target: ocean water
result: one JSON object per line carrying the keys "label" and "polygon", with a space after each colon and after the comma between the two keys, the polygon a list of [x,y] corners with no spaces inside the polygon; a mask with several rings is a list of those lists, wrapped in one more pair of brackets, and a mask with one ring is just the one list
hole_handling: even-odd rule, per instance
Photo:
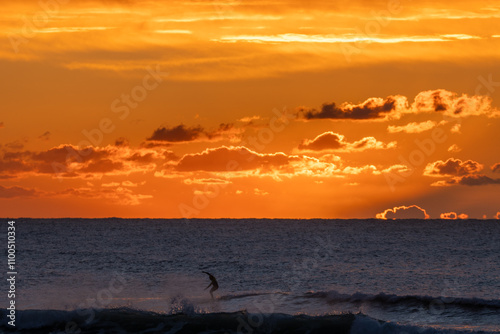
{"label": "ocean water", "polygon": [[[328,328],[326,332],[355,333],[500,333],[500,222],[491,220],[444,221],[440,220],[304,220],[228,219],[208,220],[110,219],[16,219],[16,306],[16,328],[7,325],[6,310],[2,311],[0,330],[19,332],[34,331],[60,333],[94,332],[195,333],[230,333],[313,332]],[[204,270],[217,277],[219,287],[212,300],[206,288],[210,282]],[[7,238],[7,218],[2,224],[3,241]],[[8,291],[7,283],[2,279],[1,291]]]}

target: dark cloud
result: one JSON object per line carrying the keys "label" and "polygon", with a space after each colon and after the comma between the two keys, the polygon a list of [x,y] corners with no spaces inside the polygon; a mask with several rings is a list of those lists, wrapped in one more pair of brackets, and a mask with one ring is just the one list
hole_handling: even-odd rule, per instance
{"label": "dark cloud", "polygon": [[115,171],[120,170],[124,167],[122,162],[116,162],[109,159],[104,159],[100,160],[91,162],[85,167],[79,170],[79,172],[88,173],[109,173]]}
{"label": "dark cloud", "polygon": [[12,160],[8,159],[4,159],[0,160],[0,175],[3,175],[6,179],[9,173],[10,174],[12,174],[8,172],[23,172],[30,171],[32,168],[28,165],[21,159]]}
{"label": "dark cloud", "polygon": [[381,213],[376,214],[376,218],[381,219],[428,219],[429,217],[425,209],[422,208],[417,205],[411,205],[409,206],[403,206],[395,207],[392,209],[387,209]]}
{"label": "dark cloud", "polygon": [[357,120],[398,119],[404,114],[417,113],[433,113],[438,112],[454,118],[475,115],[486,115],[490,117],[500,117],[500,112],[492,106],[492,101],[490,97],[478,95],[469,96],[465,94],[460,95],[443,89],[434,90],[422,91],[415,96],[413,104],[409,105],[408,98],[400,95],[392,95],[384,99],[375,97],[369,98],[361,104],[357,104],[343,103],[339,105],[335,103],[326,103],[318,110],[314,108],[302,107],[298,109],[297,115],[299,119],[309,120],[320,119],[346,119]]}
{"label": "dark cloud", "polygon": [[396,142],[392,142],[388,144],[378,141],[373,137],[366,137],[352,143],[345,141],[345,136],[330,131],[322,134],[311,140],[304,140],[298,147],[299,150],[318,151],[323,151],[327,150],[336,151],[345,151],[349,152],[356,151],[363,151],[369,149],[386,149],[396,147]]}
{"label": "dark cloud", "polygon": [[417,100],[415,103],[415,107],[418,109],[427,108],[430,106],[433,110],[434,111],[438,112],[439,111],[444,111],[448,109],[449,107],[449,103],[448,105],[447,100],[443,95],[443,90],[437,90],[433,91],[429,91],[429,93],[427,97],[427,99],[420,101]]}
{"label": "dark cloud", "polygon": [[144,154],[138,152],[134,154],[126,159],[126,160],[130,161],[134,161],[146,163],[150,163],[154,161],[155,159],[155,157],[153,153],[151,152]]}
{"label": "dark cloud", "polygon": [[39,152],[30,154],[32,159],[39,162],[52,163],[56,162],[61,163],[77,162],[81,163],[93,160],[97,160],[102,159],[108,157],[111,153],[105,149],[100,149],[92,147],[88,147],[83,149],[70,145],[60,145],[60,146],[52,148],[46,151]]}
{"label": "dark cloud", "polygon": [[52,148],[46,151],[36,152],[25,151],[17,153],[22,156],[25,161],[29,161],[31,166],[32,172],[46,174],[58,174],[59,176],[72,177],[78,176],[78,174],[74,172],[70,172],[70,164],[77,164],[72,167],[74,168],[83,167],[85,168],[87,164],[94,164],[103,159],[107,159],[113,154],[105,149],[99,149],[92,147],[88,147],[83,149],[70,145],[60,145],[60,146]]}
{"label": "dark cloud", "polygon": [[16,150],[20,150],[24,148],[24,142],[26,141],[16,140],[15,141],[7,143],[3,146],[7,149],[15,151]]}
{"label": "dark cloud", "polygon": [[48,131],[47,131],[42,134],[43,135],[38,136],[38,139],[43,141],[47,141],[50,140],[51,133]]}
{"label": "dark cloud", "polygon": [[174,142],[181,142],[192,141],[198,138],[202,135],[204,131],[202,127],[187,127],[182,124],[171,128],[164,127],[156,129],[153,133],[151,137],[147,138],[147,140],[157,141]]}
{"label": "dark cloud", "polygon": [[336,150],[334,149],[339,149],[345,146],[346,144],[344,140],[344,136],[336,133],[331,132],[327,132],[318,136],[312,140],[305,140],[297,147],[301,150],[311,150],[318,151],[331,149]]}
{"label": "dark cloud", "polygon": [[447,180],[439,181],[432,184],[432,185],[437,186],[465,185],[466,186],[478,186],[489,185],[500,184],[500,179],[493,179],[483,174],[474,174],[472,175],[466,175],[461,177],[457,177]]}
{"label": "dark cloud", "polygon": [[9,187],[5,187],[0,185],[0,198],[8,198],[27,197],[31,197],[36,196],[38,192],[36,190],[32,189],[25,188],[17,186]]}
{"label": "dark cloud", "polygon": [[433,163],[428,164],[425,168],[424,175],[431,176],[461,176],[466,175],[473,174],[482,170],[484,166],[472,160],[462,161],[459,159],[450,158],[445,162],[440,160]]}
{"label": "dark cloud", "polygon": [[288,164],[291,158],[284,153],[264,154],[254,152],[245,147],[228,147],[224,146],[218,148],[205,150],[201,153],[193,154],[188,154],[182,157],[176,168],[180,171],[225,171],[248,170],[263,168],[271,168],[274,166],[280,166]]}
{"label": "dark cloud", "polygon": [[210,140],[221,138],[224,134],[229,133],[234,130],[235,130],[235,125],[232,123],[221,123],[218,128],[212,131],[205,131],[205,133],[206,137]]}
{"label": "dark cloud", "polygon": [[[483,174],[479,174],[477,173],[483,169],[483,166],[477,162],[470,160],[462,162],[462,160],[450,158],[446,162],[438,161],[427,165],[424,171],[424,175],[431,176],[452,176],[452,179],[438,181],[432,184],[432,186],[448,186],[455,185],[476,186],[496,184],[500,184],[500,179],[491,178]],[[492,170],[496,166],[492,166]]]}
{"label": "dark cloud", "polygon": [[[237,134],[242,132],[242,130],[236,128],[233,123],[221,123],[215,130],[207,130],[200,126],[192,127],[187,127],[183,124],[170,128],[162,127],[155,130],[151,137],[147,138],[147,141],[172,143],[185,142],[190,142],[200,140],[210,141],[213,140],[222,139],[224,135]],[[143,145],[147,145],[151,142],[147,142]]]}
{"label": "dark cloud", "polygon": [[130,146],[129,140],[123,137],[121,137],[116,139],[114,145],[118,147],[126,147]]}
{"label": "dark cloud", "polygon": [[146,141],[140,144],[140,148],[151,149],[164,147],[164,148],[172,146],[173,145],[167,142],[151,141]]}
{"label": "dark cloud", "polygon": [[494,164],[492,167],[491,165],[491,170],[496,173],[500,173],[500,163],[498,163]]}
{"label": "dark cloud", "polygon": [[351,119],[355,120],[376,119],[384,118],[389,114],[397,109],[397,100],[391,96],[384,100],[376,98],[367,99],[364,103],[358,105],[344,104],[338,107],[335,103],[323,104],[321,110],[302,108],[299,109],[299,117],[307,120],[320,119]]}
{"label": "dark cloud", "polygon": [[53,196],[60,197],[77,197],[93,199],[99,199],[104,200],[108,203],[110,202],[115,204],[126,205],[137,205],[141,204],[143,200],[149,199],[153,197],[152,195],[142,194],[138,194],[126,187],[100,188],[99,189],[88,187],[82,188],[68,188],[63,191],[53,194]]}
{"label": "dark cloud", "polygon": [[93,147],[81,148],[70,145],[61,145],[44,151],[35,152],[29,151],[9,152],[11,151],[4,152],[0,159],[0,178],[11,178],[28,173],[39,174],[51,174],[63,177],[78,177],[88,173],[104,174],[111,173],[115,174],[120,173],[128,173],[136,171],[144,171],[144,166],[149,164],[148,169],[154,168],[154,164],[177,159],[173,153],[169,151],[141,149],[132,149],[127,146],[119,146],[111,145],[99,148]]}
{"label": "dark cloud", "polygon": [[179,160],[179,158],[176,154],[171,151],[164,151],[162,155],[166,161],[175,161]]}
{"label": "dark cloud", "polygon": [[463,185],[472,186],[476,186],[492,184],[500,184],[500,179],[493,179],[487,176],[482,174],[477,174],[479,175],[467,175],[462,177],[458,180],[458,184]]}

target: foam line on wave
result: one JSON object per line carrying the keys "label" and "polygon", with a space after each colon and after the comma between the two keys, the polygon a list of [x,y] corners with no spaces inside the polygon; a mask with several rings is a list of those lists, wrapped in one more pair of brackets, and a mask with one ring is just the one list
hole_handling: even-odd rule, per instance
{"label": "foam line on wave", "polygon": [[326,299],[327,302],[332,303],[350,303],[355,304],[370,303],[393,304],[398,304],[402,303],[409,304],[423,304],[427,305],[439,301],[444,304],[458,307],[475,309],[480,308],[500,309],[500,300],[493,299],[489,300],[477,298],[470,298],[440,297],[412,295],[400,295],[380,293],[378,294],[366,294],[357,292],[353,294],[344,294],[334,290],[326,292],[308,292],[300,297],[310,298]]}
{"label": "foam line on wave", "polygon": [[287,295],[290,293],[284,292],[247,292],[249,293],[232,294],[228,294],[220,296],[219,296],[215,299],[222,300],[229,300],[245,298],[266,295]]}

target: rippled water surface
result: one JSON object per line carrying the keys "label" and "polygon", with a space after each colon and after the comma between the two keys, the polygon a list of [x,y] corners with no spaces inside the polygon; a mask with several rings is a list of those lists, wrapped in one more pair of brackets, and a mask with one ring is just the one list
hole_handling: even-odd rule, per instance
{"label": "rippled water surface", "polygon": [[[474,221],[406,220],[402,221],[356,220],[179,220],[62,219],[58,220],[17,220],[18,304],[20,309],[47,309],[70,310],[87,307],[106,308],[120,306],[167,313],[188,308],[200,312],[232,312],[243,310],[253,312],[320,315],[347,312],[360,312],[377,319],[405,324],[446,328],[500,331],[500,223],[496,221]],[[209,283],[208,277],[200,271],[208,271],[216,277],[220,286],[213,301],[204,289]]]}

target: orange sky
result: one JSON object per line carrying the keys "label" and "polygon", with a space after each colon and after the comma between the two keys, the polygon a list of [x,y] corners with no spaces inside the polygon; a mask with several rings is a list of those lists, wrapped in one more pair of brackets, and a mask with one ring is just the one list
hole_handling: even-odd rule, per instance
{"label": "orange sky", "polygon": [[24,0],[2,5],[0,59],[2,103],[0,109],[0,209],[4,217],[177,217],[392,218],[397,217],[466,218],[494,218],[500,211],[500,161],[498,131],[500,127],[500,6],[497,1],[365,1],[238,0],[144,1],[112,1]]}

